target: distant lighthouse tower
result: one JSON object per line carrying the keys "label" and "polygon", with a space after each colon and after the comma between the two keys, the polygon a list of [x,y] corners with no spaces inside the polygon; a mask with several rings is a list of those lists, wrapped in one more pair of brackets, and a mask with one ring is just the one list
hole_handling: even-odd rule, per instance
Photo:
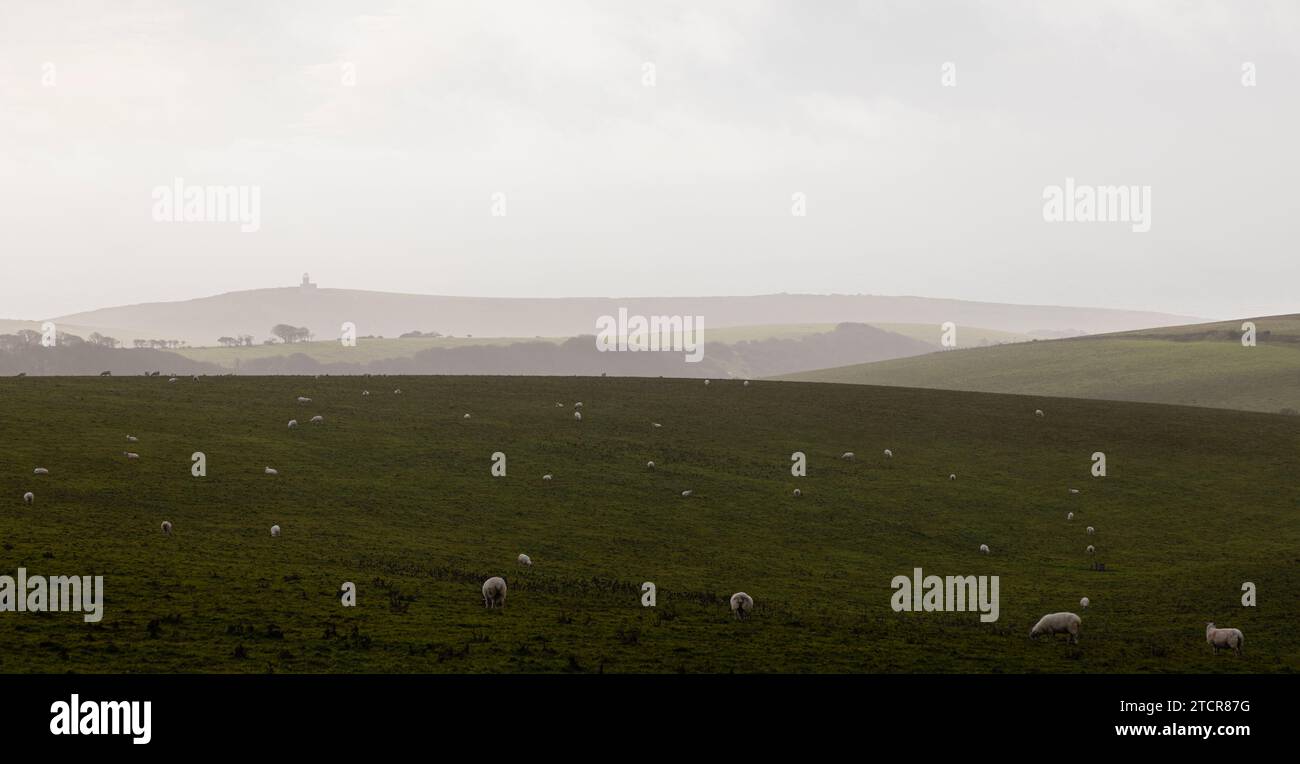
{"label": "distant lighthouse tower", "polygon": [[311,281],[308,273],[304,272],[302,276],[302,280],[300,286],[300,291],[307,291],[316,289],[317,285]]}

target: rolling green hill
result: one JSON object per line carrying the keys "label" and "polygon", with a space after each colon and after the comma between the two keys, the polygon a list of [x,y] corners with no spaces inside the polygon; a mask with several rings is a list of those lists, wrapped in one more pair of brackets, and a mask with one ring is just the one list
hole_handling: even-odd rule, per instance
{"label": "rolling green hill", "polygon": [[[79,614],[0,613],[0,672],[1290,672],[1300,670],[1300,636],[1294,627],[1300,571],[1296,462],[1300,449],[1300,418],[1207,409],[880,387],[670,379],[451,377],[204,377],[198,378],[0,378],[0,575],[104,575],[108,602],[102,623],[84,624]],[[928,574],[1000,576],[1000,618],[987,625],[974,613],[894,613],[890,580],[918,567]],[[1080,646],[1029,641],[1028,630],[1042,613],[1077,609],[1080,596],[1091,598]],[[1202,633],[1207,620],[1246,632],[1246,656],[1212,655]],[[511,587],[504,611],[484,610],[479,585],[490,575],[506,575]],[[725,604],[740,589],[757,600],[753,617],[738,623]],[[1109,477],[1089,477],[1090,455],[1099,449],[1109,456]],[[341,608],[337,593],[345,580],[358,585],[359,607]],[[1257,609],[1238,603],[1245,580],[1260,587]],[[793,451],[808,454],[808,477],[790,476]],[[191,453],[206,453],[208,476],[191,477]],[[646,580],[658,585],[657,607],[639,605]],[[506,453],[508,476],[491,477],[491,456]],[[1086,544],[1096,544],[1105,572],[1091,570]],[[536,565],[523,571],[514,560],[523,551]],[[170,539],[158,530],[163,519],[176,524]]]}
{"label": "rolling green hill", "polygon": [[1137,401],[1264,411],[1300,410],[1300,315],[1257,318],[1257,346],[1244,348],[1240,340],[1242,321],[1210,323],[1077,338],[941,352],[920,356],[793,374],[783,378],[791,380],[883,385]]}

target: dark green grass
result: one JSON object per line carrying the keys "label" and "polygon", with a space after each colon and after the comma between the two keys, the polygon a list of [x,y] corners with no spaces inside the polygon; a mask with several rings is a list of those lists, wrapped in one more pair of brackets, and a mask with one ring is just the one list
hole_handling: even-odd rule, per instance
{"label": "dark green grass", "polygon": [[[83,624],[79,614],[0,613],[0,672],[1292,672],[1300,668],[1300,488],[1300,418],[1275,415],[1153,405],[862,386],[658,379],[459,377],[221,378],[0,379],[0,574],[105,575],[108,604],[102,624]],[[937,575],[1000,575],[1001,618],[983,625],[975,613],[893,613],[890,580],[916,567]],[[1046,612],[1075,610],[1082,595],[1092,599],[1080,646],[1026,638],[1033,621]],[[1202,632],[1208,620],[1246,632],[1246,656],[1212,655]],[[511,587],[504,611],[485,611],[478,588],[489,575],[506,575]],[[757,600],[752,619],[737,623],[725,601],[741,589]],[[341,608],[337,592],[344,581],[357,582],[359,607]],[[1110,477],[1090,478],[1090,454],[1106,451]],[[809,477],[790,477],[790,453],[807,452]],[[658,584],[658,608],[640,607],[641,582]],[[1259,607],[1239,605],[1243,581],[1259,585]],[[190,477],[190,454],[207,453],[208,477]],[[494,450],[508,454],[508,477],[489,475]],[[1091,541],[1108,570],[1091,571],[1084,549]],[[535,568],[518,570],[518,553],[531,554]],[[158,530],[164,518],[176,524],[172,539]],[[580,399],[585,421],[571,417]]]}

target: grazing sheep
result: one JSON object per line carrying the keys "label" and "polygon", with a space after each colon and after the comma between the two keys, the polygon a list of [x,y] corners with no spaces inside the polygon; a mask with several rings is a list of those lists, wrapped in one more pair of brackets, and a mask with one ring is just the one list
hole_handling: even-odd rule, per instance
{"label": "grazing sheep", "polygon": [[138,438],[134,436],[129,435],[125,437],[128,442],[138,442]]}
{"label": "grazing sheep", "polygon": [[577,409],[582,408],[584,404],[580,401],[576,402],[575,401],[574,408]]}
{"label": "grazing sheep", "polygon": [[161,524],[161,529],[164,534],[168,536],[172,536],[173,524],[169,521],[163,521]]}
{"label": "grazing sheep", "polygon": [[710,380],[705,378],[704,383],[707,387],[710,383]]}
{"label": "grazing sheep", "polygon": [[801,490],[797,488],[793,490],[793,496],[797,498],[802,496]]}
{"label": "grazing sheep", "polygon": [[298,421],[295,419],[293,419],[288,421],[288,428],[290,429],[298,427]]}
{"label": "grazing sheep", "polygon": [[888,449],[885,449],[883,453],[884,453],[885,458],[892,458],[893,456],[892,450]]}
{"label": "grazing sheep", "polygon": [[1092,545],[1088,545],[1086,549],[1087,554],[1091,555],[1095,554],[1096,548]]}
{"label": "grazing sheep", "polygon": [[653,423],[653,427],[656,428],[661,428],[662,426],[662,424],[655,422],[657,423]]}
{"label": "grazing sheep", "polygon": [[171,377],[168,381],[170,383],[174,383],[178,381],[179,380],[175,377]]}
{"label": "grazing sheep", "polygon": [[684,490],[681,494],[682,497],[689,497],[693,494],[693,490]]}
{"label": "grazing sheep", "polygon": [[552,479],[552,475],[550,474],[544,474],[541,478],[545,481],[551,481]]}
{"label": "grazing sheep", "polygon": [[1088,526],[1086,530],[1087,535],[1094,535],[1095,533],[1095,528],[1092,526]]}
{"label": "grazing sheep", "polygon": [[750,383],[749,380],[744,380],[743,382],[743,386],[746,387],[748,387]]}
{"label": "grazing sheep", "polygon": [[753,599],[747,594],[743,592],[736,592],[730,599],[730,607],[738,620],[743,620],[752,612],[754,605]]}
{"label": "grazing sheep", "polygon": [[42,467],[34,468],[34,473],[32,474],[39,475],[45,475],[49,474],[48,469]]}
{"label": "grazing sheep", "polygon": [[276,524],[271,526],[270,533],[273,538],[277,538],[281,536],[281,530],[280,525]]}
{"label": "grazing sheep", "polygon": [[1035,412],[1035,416],[1040,418],[1044,417],[1044,412],[1040,409],[1036,409]]}
{"label": "grazing sheep", "polygon": [[1242,655],[1242,650],[1244,643],[1244,634],[1237,628],[1217,628],[1213,622],[1206,624],[1206,640],[1212,647],[1215,655],[1222,648],[1231,648],[1238,656]]}
{"label": "grazing sheep", "polygon": [[23,496],[23,500],[25,504],[30,505],[34,502],[34,494],[31,492],[26,492]]}
{"label": "grazing sheep", "polygon": [[577,421],[582,421],[582,415],[580,411],[575,411],[574,414],[574,419]]}
{"label": "grazing sheep", "polygon": [[1070,494],[1077,494],[1079,493],[1079,489],[1075,488],[1069,488],[1068,490]]}
{"label": "grazing sheep", "polygon": [[370,394],[371,393],[367,390],[363,390],[362,395],[363,396],[369,396]]}
{"label": "grazing sheep", "polygon": [[466,413],[463,415],[463,419],[469,419],[471,418],[471,414],[470,413]]}
{"label": "grazing sheep", "polygon": [[1072,512],[1068,512],[1067,515],[1067,521],[1072,521],[1074,517],[1074,513]]}
{"label": "grazing sheep", "polygon": [[533,564],[531,558],[526,554],[518,554],[517,560],[519,564],[524,566],[531,567]]}
{"label": "grazing sheep", "polygon": [[506,581],[501,577],[492,577],[485,581],[482,587],[482,591],[485,607],[490,609],[503,607],[507,591]]}
{"label": "grazing sheep", "polygon": [[645,464],[647,468],[652,470],[655,469],[655,462],[653,461],[649,461]]}
{"label": "grazing sheep", "polygon": [[139,454],[131,452],[123,452],[123,455],[129,460],[134,460],[139,459]]}
{"label": "grazing sheep", "polygon": [[560,402],[556,402],[555,405],[558,408],[563,408],[563,404]]}
{"label": "grazing sheep", "polygon": [[402,391],[399,389],[395,389],[393,392],[393,394],[398,395],[402,394]]}
{"label": "grazing sheep", "polygon": [[989,547],[985,544],[981,544],[979,548],[980,552],[986,555],[990,553]]}
{"label": "grazing sheep", "polygon": [[1090,606],[1090,602],[1089,598],[1085,596],[1085,597],[1081,598],[1080,603],[1081,608],[1086,609]]}
{"label": "grazing sheep", "polygon": [[295,400],[300,404],[304,404],[312,402],[312,399],[307,397],[300,396]]}
{"label": "grazing sheep", "polygon": [[322,424],[324,421],[324,417],[320,415],[311,417],[310,423],[315,424]]}
{"label": "grazing sheep", "polygon": [[958,478],[957,477],[954,473],[950,473],[949,478],[950,481],[954,481]]}
{"label": "grazing sheep", "polygon": [[855,454],[852,452],[844,452],[840,458],[844,460],[848,460],[850,461],[855,458]]}
{"label": "grazing sheep", "polygon": [[1059,612],[1043,616],[1036,624],[1030,632],[1030,639],[1036,639],[1042,635],[1052,635],[1064,633],[1068,635],[1067,642],[1078,643],[1081,626],[1081,620],[1078,615],[1068,612]]}
{"label": "grazing sheep", "polygon": [[278,475],[278,470],[272,468],[268,466],[265,469],[265,475]]}

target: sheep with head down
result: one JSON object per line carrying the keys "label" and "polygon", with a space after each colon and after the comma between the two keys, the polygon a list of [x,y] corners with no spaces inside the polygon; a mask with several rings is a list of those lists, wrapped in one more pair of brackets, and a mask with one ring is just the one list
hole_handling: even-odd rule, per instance
{"label": "sheep with head down", "polygon": [[533,563],[529,555],[522,553],[518,555],[517,560],[520,565],[527,567],[531,567]]}
{"label": "sheep with head down", "polygon": [[161,524],[161,529],[163,533],[167,536],[172,536],[173,526],[170,521],[163,521]]}
{"label": "sheep with head down", "polygon": [[1232,628],[1216,628],[1215,623],[1211,622],[1206,624],[1206,641],[1212,646],[1214,654],[1218,655],[1219,649],[1232,649],[1237,656],[1241,656],[1244,643],[1244,636],[1240,629]]}
{"label": "sheep with head down", "polygon": [[1043,616],[1030,631],[1030,639],[1036,639],[1040,636],[1051,636],[1057,634],[1068,634],[1067,642],[1078,643],[1081,629],[1081,620],[1078,615],[1068,612],[1059,612]]}
{"label": "sheep with head down", "polygon": [[24,493],[23,498],[24,504],[31,505],[34,500],[34,495],[31,491]]}
{"label": "sheep with head down", "polygon": [[979,551],[984,554],[987,555],[991,552],[987,544],[980,544]]}
{"label": "sheep with head down", "polygon": [[751,596],[743,592],[736,592],[730,599],[730,608],[738,620],[743,620],[750,615],[754,606],[754,602]]}
{"label": "sheep with head down", "polygon": [[503,608],[507,591],[507,587],[505,579],[501,577],[491,577],[485,581],[482,587],[482,591],[485,609]]}

